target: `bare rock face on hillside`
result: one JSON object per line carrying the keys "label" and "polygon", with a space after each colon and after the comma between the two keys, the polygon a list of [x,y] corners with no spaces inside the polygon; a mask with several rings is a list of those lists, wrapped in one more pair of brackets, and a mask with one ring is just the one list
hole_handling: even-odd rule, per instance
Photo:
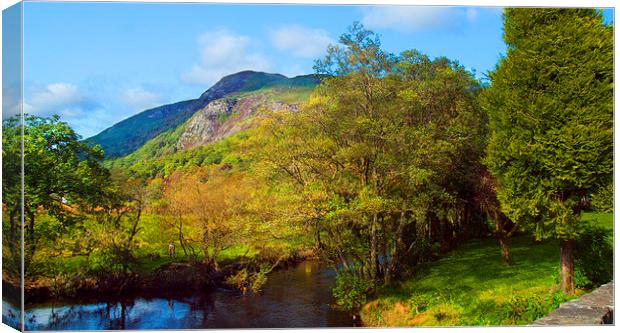
{"label": "bare rock face on hillside", "polygon": [[259,110],[263,109],[267,109],[275,111],[285,111],[296,112],[299,107],[295,104],[289,104],[278,101],[269,101],[268,96],[259,94],[241,97],[231,98],[224,98],[213,101],[193,115],[188,121],[176,147],[183,150],[211,143],[253,126],[252,120]]}
{"label": "bare rock face on hillside", "polygon": [[187,149],[195,146],[199,144],[203,144],[211,141],[218,131],[224,118],[230,117],[234,104],[235,106],[236,101],[232,99],[220,99],[210,103],[205,107],[194,114],[188,121],[185,127],[185,130],[181,136],[178,143],[178,147],[182,149]]}

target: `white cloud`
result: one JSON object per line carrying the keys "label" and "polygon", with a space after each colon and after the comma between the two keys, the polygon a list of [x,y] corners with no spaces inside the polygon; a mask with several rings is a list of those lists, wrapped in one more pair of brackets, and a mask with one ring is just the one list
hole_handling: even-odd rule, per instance
{"label": "white cloud", "polygon": [[244,70],[268,71],[272,68],[271,63],[265,55],[251,49],[253,45],[252,41],[249,37],[241,35],[225,30],[217,30],[205,33],[199,37],[200,57],[199,63],[194,65],[190,70],[182,74],[182,80],[188,83],[207,85],[213,84],[223,76]]}
{"label": "white cloud", "polygon": [[154,107],[160,105],[162,100],[160,95],[154,92],[145,89],[141,87],[129,89],[123,92],[121,96],[121,101],[131,108],[135,110],[140,111]]}
{"label": "white cloud", "polygon": [[325,52],[328,45],[336,42],[330,37],[328,32],[322,29],[313,29],[297,25],[290,25],[288,26],[283,26],[277,29],[270,31],[270,38],[274,46],[278,49],[287,51],[291,51],[293,55],[304,58],[314,58],[320,56]]}
{"label": "white cloud", "polygon": [[52,83],[42,87],[32,87],[29,93],[27,93],[25,97],[24,112],[37,115],[44,116],[50,115],[54,113],[59,113],[62,109],[81,102],[83,98],[75,85],[66,83]]}
{"label": "white cloud", "polygon": [[476,19],[477,13],[475,9],[467,8],[444,7],[432,6],[387,6],[383,7],[373,7],[366,12],[362,20],[363,24],[368,28],[373,29],[391,29],[408,33],[436,29],[450,29],[458,27],[465,21],[472,22]]}
{"label": "white cloud", "polygon": [[24,113],[45,117],[55,114],[68,118],[81,116],[85,110],[91,110],[99,107],[99,104],[84,95],[75,85],[67,83],[52,83],[44,86],[34,85],[27,88],[25,92],[23,109]]}
{"label": "white cloud", "polygon": [[60,116],[61,120],[68,122],[75,131],[84,137],[89,137],[98,131],[101,126],[106,126],[111,123],[108,120],[114,117],[111,112],[109,112],[91,96],[84,93],[78,86],[68,83],[52,83],[46,85],[34,84],[26,87],[24,97],[23,112],[29,114],[44,117],[48,117],[55,114]]}

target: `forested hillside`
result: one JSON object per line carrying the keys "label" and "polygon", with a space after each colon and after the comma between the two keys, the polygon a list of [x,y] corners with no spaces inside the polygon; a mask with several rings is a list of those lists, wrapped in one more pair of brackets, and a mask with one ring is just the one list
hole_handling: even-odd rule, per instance
{"label": "forested hillside", "polygon": [[265,87],[253,91],[246,90],[230,94],[223,98],[212,101],[179,126],[168,130],[148,141],[135,151],[126,156],[106,161],[106,165],[129,171],[134,176],[143,177],[168,176],[172,171],[184,168],[239,161],[241,157],[232,154],[231,149],[246,138],[245,132],[256,127],[261,116],[265,116],[267,111],[286,112],[297,112],[299,104],[307,100],[314,87],[313,83],[315,79],[311,76],[290,79],[296,84]]}

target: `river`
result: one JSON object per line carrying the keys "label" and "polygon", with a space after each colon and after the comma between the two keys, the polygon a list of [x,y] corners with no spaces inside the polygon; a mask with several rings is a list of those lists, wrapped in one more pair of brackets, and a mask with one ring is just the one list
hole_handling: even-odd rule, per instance
{"label": "river", "polygon": [[190,329],[213,328],[287,328],[306,327],[350,327],[354,326],[351,316],[332,307],[334,302],[331,292],[335,278],[333,270],[313,261],[307,261],[290,268],[271,273],[262,291],[256,294],[244,294],[234,291],[223,289],[185,296],[151,297],[136,296],[102,302],[50,304],[40,304],[28,307],[26,311],[26,330],[102,330],[125,329]]}

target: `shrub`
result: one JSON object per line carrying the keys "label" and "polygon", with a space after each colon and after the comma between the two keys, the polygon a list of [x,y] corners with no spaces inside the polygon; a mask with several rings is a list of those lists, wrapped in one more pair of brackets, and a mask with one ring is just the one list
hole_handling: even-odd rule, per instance
{"label": "shrub", "polygon": [[519,294],[513,294],[504,304],[502,310],[504,319],[503,324],[518,324],[529,323],[546,315],[558,307],[562,303],[568,300],[569,296],[559,291],[551,294],[539,294],[535,293]]}
{"label": "shrub", "polygon": [[259,292],[267,281],[267,275],[270,270],[268,266],[262,266],[259,271],[255,272],[249,272],[247,268],[242,269],[236,273],[226,278],[226,283],[232,287],[245,293],[249,290],[255,293]]}
{"label": "shrub", "polygon": [[[600,227],[589,225],[586,229],[576,241],[575,260],[575,283],[577,287],[594,287],[609,282],[613,277],[613,247],[608,238],[611,232]],[[578,273],[584,275],[579,277]]]}
{"label": "shrub", "polygon": [[[575,287],[581,289],[586,289],[590,288],[593,284],[588,275],[584,271],[581,264],[579,264],[576,259],[574,267],[574,277],[573,275]],[[553,276],[554,279],[559,285],[560,281],[560,266],[556,264]]]}
{"label": "shrub", "polygon": [[[610,232],[599,227],[588,226],[587,228],[576,241],[576,247],[574,261],[574,282],[576,288],[585,289],[589,289],[594,288],[610,281],[613,277],[613,248],[611,243],[607,238]],[[559,283],[559,266],[557,266],[553,275],[555,280]]]}
{"label": "shrub", "polygon": [[239,290],[243,290],[245,289],[248,282],[249,274],[246,268],[240,270],[234,274],[227,277],[226,279],[226,283],[232,287]]}
{"label": "shrub", "polygon": [[332,291],[336,301],[336,304],[343,309],[350,312],[356,312],[367,302],[367,296],[370,291],[372,286],[371,282],[351,273],[339,271],[336,277],[336,285]]}
{"label": "shrub", "polygon": [[257,272],[251,275],[251,282],[250,289],[255,293],[259,292],[267,281],[267,274],[270,270],[268,266],[264,267],[261,267],[260,271]]}

